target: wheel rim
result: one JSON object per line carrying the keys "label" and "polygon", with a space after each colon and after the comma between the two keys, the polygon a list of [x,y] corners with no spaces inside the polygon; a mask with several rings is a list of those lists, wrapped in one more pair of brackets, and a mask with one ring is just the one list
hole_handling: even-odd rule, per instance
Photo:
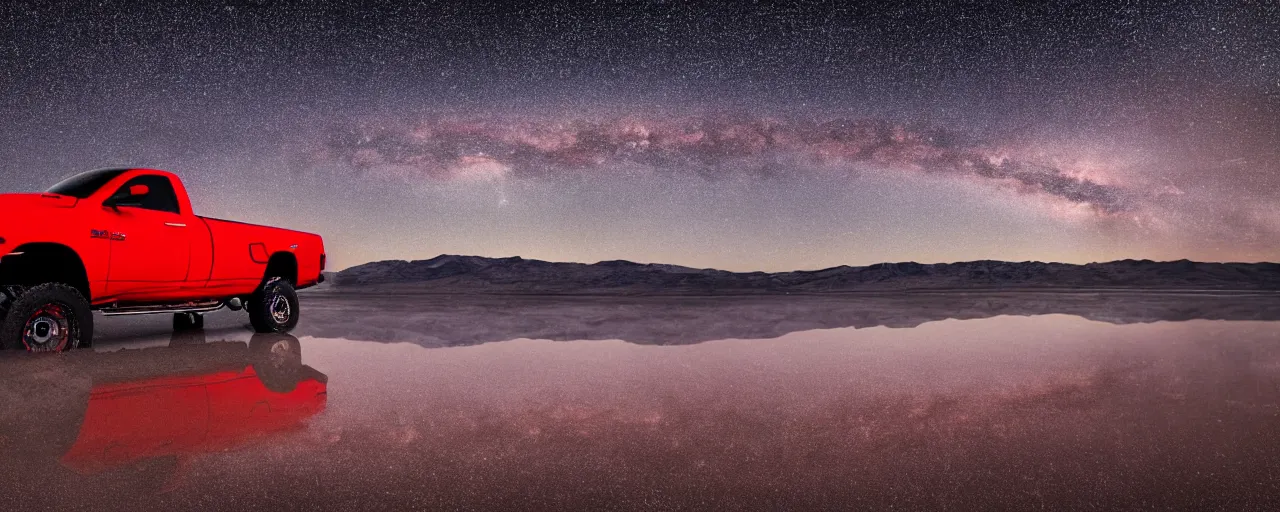
{"label": "wheel rim", "polygon": [[23,342],[27,350],[33,352],[56,352],[64,350],[68,347],[75,325],[69,306],[58,303],[51,303],[43,306],[29,317],[23,329]]}
{"label": "wheel rim", "polygon": [[291,307],[289,303],[288,298],[280,294],[274,294],[269,302],[270,306],[269,310],[272,318],[275,323],[283,325],[289,321],[291,316]]}

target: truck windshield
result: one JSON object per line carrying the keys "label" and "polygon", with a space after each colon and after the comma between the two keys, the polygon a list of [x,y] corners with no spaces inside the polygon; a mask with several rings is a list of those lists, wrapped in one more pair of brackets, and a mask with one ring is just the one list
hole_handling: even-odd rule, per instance
{"label": "truck windshield", "polygon": [[82,173],[61,181],[46,191],[50,193],[83,199],[87,198],[107,183],[128,169],[101,169]]}

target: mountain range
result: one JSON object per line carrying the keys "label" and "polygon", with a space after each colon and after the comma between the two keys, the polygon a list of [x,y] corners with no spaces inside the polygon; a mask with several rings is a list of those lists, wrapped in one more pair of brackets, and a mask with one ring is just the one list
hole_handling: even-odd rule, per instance
{"label": "mountain range", "polygon": [[1208,263],[1185,260],[1162,262],[1147,260],[1126,260],[1078,265],[1065,263],[982,261],[930,264],[910,262],[836,267],[819,270],[770,273],[762,272],[735,272],[660,264],[647,264],[618,260],[586,264],[542,261],[517,257],[493,258],[474,256],[441,255],[427,260],[373,262],[346,269],[331,276],[337,290],[439,293],[681,295],[811,294],[929,290],[1104,289],[1195,290],[1280,290],[1280,263]]}

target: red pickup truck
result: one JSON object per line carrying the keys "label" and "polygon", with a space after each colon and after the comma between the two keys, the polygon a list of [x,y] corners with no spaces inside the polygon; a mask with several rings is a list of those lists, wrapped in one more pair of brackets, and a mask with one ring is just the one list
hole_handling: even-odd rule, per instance
{"label": "red pickup truck", "polygon": [[80,174],[56,184],[45,193],[0,194],[0,348],[39,352],[62,351],[91,343],[94,309],[109,315],[173,313],[175,327],[199,327],[204,313],[226,307],[246,310],[257,332],[288,332],[297,324],[300,315],[296,290],[322,283],[326,254],[321,237],[313,234],[195,216],[182,182],[169,172],[147,169],[101,169]]}

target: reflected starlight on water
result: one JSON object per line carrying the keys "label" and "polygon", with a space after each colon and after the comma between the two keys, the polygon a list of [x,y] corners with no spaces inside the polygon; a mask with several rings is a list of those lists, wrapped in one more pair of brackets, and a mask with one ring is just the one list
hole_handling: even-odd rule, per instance
{"label": "reflected starlight on water", "polygon": [[[928,508],[1186,506],[1264,508],[1279,496],[1272,461],[1280,459],[1280,325],[1274,322],[1197,320],[1118,325],[1058,314],[928,322],[909,330],[884,327],[805,330],[766,339],[730,339],[675,346],[650,346],[618,340],[551,341],[526,339],[444,348],[303,336],[303,362],[327,374],[327,408],[292,431],[186,458],[177,467],[153,456],[98,474],[61,480],[59,498],[67,505],[92,503],[104,494],[123,497],[141,493],[148,504],[189,506],[273,497],[296,506],[463,508],[515,507],[660,509],[701,508],[889,507]],[[184,351],[243,344],[249,333],[212,318],[207,343],[142,337],[107,338],[97,353],[72,355],[76,363],[121,368],[123,361],[171,374],[190,373]],[[68,474],[65,459],[6,449],[7,462]],[[50,362],[4,358],[6,375],[47,375]],[[3,411],[32,406],[22,393],[7,392]],[[179,410],[158,411],[176,421]]]}

